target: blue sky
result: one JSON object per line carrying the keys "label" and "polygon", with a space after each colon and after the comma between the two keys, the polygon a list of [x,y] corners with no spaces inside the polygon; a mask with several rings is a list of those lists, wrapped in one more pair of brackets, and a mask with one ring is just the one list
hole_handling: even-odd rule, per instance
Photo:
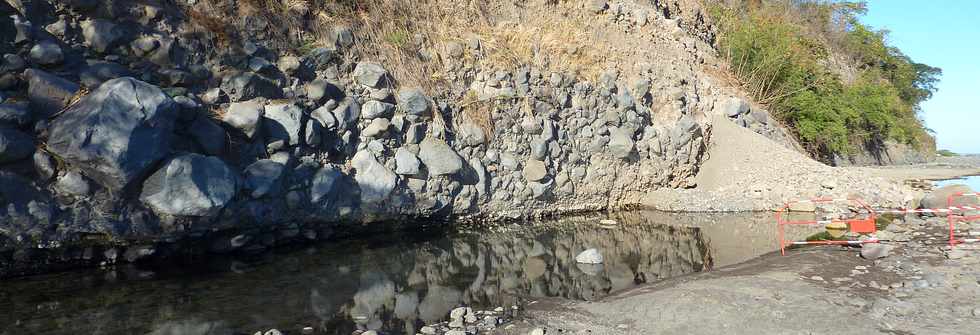
{"label": "blue sky", "polygon": [[928,127],[936,131],[938,148],[961,153],[980,153],[980,0],[954,0],[932,1],[910,0],[870,0],[868,13],[862,21],[876,28],[890,30],[889,42],[900,49],[915,61],[942,68],[943,75],[933,98],[923,104],[924,118]]}

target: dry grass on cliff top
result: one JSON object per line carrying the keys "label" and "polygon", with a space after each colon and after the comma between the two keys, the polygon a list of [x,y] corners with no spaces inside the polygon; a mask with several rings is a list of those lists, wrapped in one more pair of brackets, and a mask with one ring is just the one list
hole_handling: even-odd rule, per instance
{"label": "dry grass on cliff top", "polygon": [[[533,66],[545,70],[566,72],[593,79],[615,60],[607,41],[595,34],[596,16],[581,9],[582,1],[533,0],[524,2],[459,0],[295,0],[200,0],[188,13],[189,22],[220,48],[234,42],[236,32],[244,31],[248,17],[264,17],[270,24],[267,32],[274,37],[272,47],[298,50],[334,44],[336,27],[346,26],[351,28],[355,37],[354,53],[361,58],[383,63],[401,85],[420,86],[432,93],[444,84],[445,68],[448,58],[447,46],[456,43],[463,46],[465,63],[472,67],[511,70],[524,66]],[[479,51],[467,47],[473,39],[479,40]]]}

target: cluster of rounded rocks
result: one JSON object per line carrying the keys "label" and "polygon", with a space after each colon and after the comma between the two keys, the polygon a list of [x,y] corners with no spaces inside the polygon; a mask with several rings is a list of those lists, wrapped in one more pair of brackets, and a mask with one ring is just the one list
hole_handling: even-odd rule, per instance
{"label": "cluster of rounded rocks", "polygon": [[[5,270],[46,256],[51,261],[113,262],[104,255],[129,254],[128,262],[180,249],[158,245],[188,238],[206,239],[211,251],[259,250],[290,241],[322,238],[345,226],[325,223],[387,221],[413,217],[462,216],[515,219],[549,212],[595,209],[638,202],[637,196],[651,188],[690,186],[709,139],[696,97],[684,94],[663,95],[648,72],[627,75],[608,70],[594,83],[569,75],[526,66],[515,70],[487,69],[458,73],[463,92],[430,92],[400,84],[381,63],[355,60],[349,29],[337,28],[336,44],[298,54],[265,46],[263,39],[247,39],[222,50],[207,49],[207,41],[177,20],[187,4],[164,2],[158,5],[119,3],[99,7],[94,1],[38,2],[3,9],[12,43],[0,46],[4,54],[0,72],[0,198],[7,202],[0,211],[0,250],[8,250]],[[481,124],[466,111],[460,96],[474,95],[492,125]],[[124,249],[82,249],[66,252],[84,235]],[[151,242],[128,254],[124,247],[133,239]]]}

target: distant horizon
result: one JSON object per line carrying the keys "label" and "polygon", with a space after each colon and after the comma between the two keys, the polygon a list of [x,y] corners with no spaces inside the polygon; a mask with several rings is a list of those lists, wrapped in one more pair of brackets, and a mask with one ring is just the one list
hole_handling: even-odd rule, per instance
{"label": "distant horizon", "polygon": [[975,97],[980,89],[980,66],[972,59],[980,54],[980,44],[974,42],[980,34],[980,26],[974,16],[980,12],[980,1],[950,0],[937,4],[924,4],[920,1],[904,0],[868,0],[868,14],[861,21],[877,29],[889,30],[888,40],[891,45],[897,47],[914,61],[941,68],[943,73],[933,98],[922,103],[921,117],[927,127],[935,131],[937,149],[950,151],[961,154],[980,154],[980,139],[976,134],[980,133],[980,115],[976,107]]}

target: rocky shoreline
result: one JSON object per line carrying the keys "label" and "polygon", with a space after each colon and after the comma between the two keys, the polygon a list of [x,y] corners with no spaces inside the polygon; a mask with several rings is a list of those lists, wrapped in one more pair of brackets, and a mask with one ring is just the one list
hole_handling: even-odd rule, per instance
{"label": "rocky shoreline", "polygon": [[[208,40],[192,32],[199,27],[181,20],[191,7],[178,0],[149,4],[114,2],[104,8],[87,1],[52,2],[36,1],[2,6],[5,41],[1,71],[4,100],[0,106],[0,200],[0,277],[31,274],[65,267],[166,258],[182,252],[254,252],[297,241],[326,239],[339,232],[387,229],[383,222],[403,223],[421,219],[519,220],[548,214],[612,209],[635,205],[648,189],[690,187],[710,138],[710,124],[702,115],[738,102],[709,84],[693,80],[692,67],[680,71],[655,63],[629,70],[609,69],[592,81],[537,67],[503,68],[473,67],[463,55],[484,53],[477,38],[467,45],[451,44],[439,58],[456,84],[437,92],[403,84],[380,62],[363,59],[351,48],[350,29],[337,26],[335,43],[301,53],[275,47],[268,36],[254,35],[221,50],[205,48]],[[688,56],[682,61],[695,64],[699,53],[689,47],[704,40],[664,38],[660,43]]]}
{"label": "rocky shoreline", "polygon": [[[784,257],[775,252],[742,264],[677,278],[618,293],[595,302],[574,302],[544,299],[530,308],[514,326],[500,334],[557,333],[669,333],[692,332],[707,334],[724,334],[748,332],[771,334],[803,332],[846,334],[887,333],[930,333],[971,334],[980,323],[980,280],[972,269],[978,261],[977,247],[972,244],[948,245],[947,218],[928,215],[910,214],[892,218],[876,235],[883,243],[867,245],[863,248],[813,247],[790,249]],[[966,221],[956,223],[954,229],[956,236],[974,236],[980,232],[980,222]],[[946,195],[957,190],[969,190],[961,186],[948,186],[926,196],[925,203],[945,203]],[[977,199],[965,199],[960,205],[978,205]]]}

